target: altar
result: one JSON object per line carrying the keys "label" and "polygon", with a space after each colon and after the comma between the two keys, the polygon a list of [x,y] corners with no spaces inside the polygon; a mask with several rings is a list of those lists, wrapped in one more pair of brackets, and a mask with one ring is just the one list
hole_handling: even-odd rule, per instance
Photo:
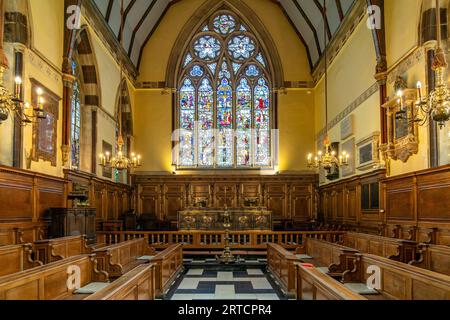
{"label": "altar", "polygon": [[205,209],[197,208],[195,209],[189,209],[178,212],[178,230],[225,230],[224,224],[228,221],[230,226],[228,229],[233,231],[256,230],[272,230],[272,212],[265,209],[252,208],[252,209],[245,208],[241,209]]}

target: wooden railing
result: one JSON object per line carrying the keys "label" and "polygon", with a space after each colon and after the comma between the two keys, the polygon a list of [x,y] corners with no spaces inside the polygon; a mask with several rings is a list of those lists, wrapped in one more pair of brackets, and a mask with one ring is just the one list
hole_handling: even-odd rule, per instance
{"label": "wooden railing", "polygon": [[288,251],[279,245],[269,243],[267,246],[267,263],[268,269],[274,277],[278,280],[285,295],[295,297],[296,281],[296,271],[294,263],[299,261],[294,254]]}
{"label": "wooden railing", "polygon": [[157,297],[162,298],[166,293],[170,287],[172,283],[177,277],[179,273],[183,270],[183,244],[174,244],[169,247],[155,256],[151,262],[155,264],[155,292]]}
{"label": "wooden railing", "polygon": [[[108,232],[97,232],[97,241],[105,243],[109,245],[137,238],[145,238],[151,247],[157,248],[165,248],[173,244],[183,244],[183,249],[223,249],[225,242],[225,231],[149,231],[112,231]],[[336,242],[340,240],[345,232],[341,231],[294,231],[290,232],[258,231],[230,231],[230,241],[232,249],[266,249],[268,243],[275,243],[287,249],[294,249],[304,244],[306,238],[313,238]]]}

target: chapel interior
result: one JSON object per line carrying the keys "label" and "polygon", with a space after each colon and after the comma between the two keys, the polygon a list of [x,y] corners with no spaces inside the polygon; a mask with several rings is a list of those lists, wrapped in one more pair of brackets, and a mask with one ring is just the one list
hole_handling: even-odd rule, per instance
{"label": "chapel interior", "polygon": [[450,300],[450,24],[449,0],[0,0],[0,300]]}

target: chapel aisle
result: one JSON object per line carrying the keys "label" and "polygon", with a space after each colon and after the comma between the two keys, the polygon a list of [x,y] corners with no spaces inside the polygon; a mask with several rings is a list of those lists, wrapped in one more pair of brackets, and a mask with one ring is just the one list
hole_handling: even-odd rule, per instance
{"label": "chapel aisle", "polygon": [[285,299],[277,285],[264,271],[264,267],[246,266],[218,266],[214,267],[206,266],[196,266],[187,268],[187,270],[174,285],[166,297],[167,300],[281,300]]}

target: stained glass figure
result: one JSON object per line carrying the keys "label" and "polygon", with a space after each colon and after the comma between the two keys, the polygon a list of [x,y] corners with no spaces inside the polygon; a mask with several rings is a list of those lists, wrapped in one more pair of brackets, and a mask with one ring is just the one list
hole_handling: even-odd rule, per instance
{"label": "stained glass figure", "polygon": [[194,165],[194,152],[195,148],[194,143],[195,107],[195,89],[190,79],[186,79],[180,91],[180,135],[180,166],[190,166]]}
{"label": "stained glass figure", "polygon": [[209,80],[205,78],[202,81],[198,91],[198,108],[199,130],[198,132],[199,138],[198,157],[200,166],[214,166],[214,131],[213,127],[214,117],[214,94],[213,89]]}
{"label": "stained glass figure", "polygon": [[233,115],[232,88],[229,84],[228,80],[223,78],[217,92],[217,124],[218,128],[217,157],[217,162],[218,166],[224,167],[233,166],[233,150],[234,146],[233,139]]}
{"label": "stained glass figure", "polygon": [[235,30],[236,26],[236,23],[234,18],[230,15],[220,15],[215,18],[213,23],[214,29],[216,32],[222,35],[227,35],[231,33]]}
{"label": "stained glass figure", "polygon": [[249,37],[245,35],[241,35],[234,37],[229,41],[228,46],[228,52],[231,57],[236,60],[242,61],[250,58],[255,53],[256,46],[253,40]]}
{"label": "stained glass figure", "polygon": [[194,50],[197,57],[206,61],[210,61],[215,60],[218,56],[221,50],[221,46],[219,41],[214,37],[209,35],[207,35],[202,37],[195,41],[194,46]]}
{"label": "stained glass figure", "polygon": [[236,92],[236,146],[237,166],[249,166],[251,157],[251,146],[252,110],[251,104],[252,98],[251,88],[246,79],[242,79],[239,83]]}
{"label": "stained glass figure", "polygon": [[259,166],[266,166],[270,165],[270,122],[269,113],[270,99],[269,101],[270,91],[264,79],[260,78],[254,90],[254,110],[255,132],[255,164]]}

